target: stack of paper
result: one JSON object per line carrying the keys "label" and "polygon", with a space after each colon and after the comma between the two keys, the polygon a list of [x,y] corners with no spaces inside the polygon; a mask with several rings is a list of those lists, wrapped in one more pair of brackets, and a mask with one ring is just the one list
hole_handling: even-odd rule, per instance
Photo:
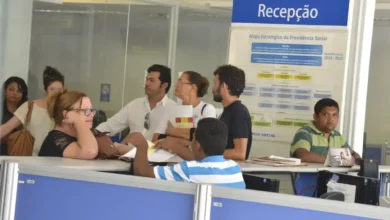
{"label": "stack of paper", "polygon": [[305,166],[308,164],[301,163],[301,160],[297,158],[286,158],[272,155],[268,157],[264,157],[256,158],[258,157],[251,158],[250,163],[269,166]]}
{"label": "stack of paper", "polygon": [[[176,155],[170,153],[166,151],[161,149],[157,150],[153,148],[154,146],[154,144],[152,142],[148,141],[148,147],[149,145],[148,152],[148,158],[149,162],[164,162],[170,159]],[[136,147],[132,147],[134,148],[127,153],[119,157],[119,159],[129,161],[135,158],[136,153],[137,149]]]}

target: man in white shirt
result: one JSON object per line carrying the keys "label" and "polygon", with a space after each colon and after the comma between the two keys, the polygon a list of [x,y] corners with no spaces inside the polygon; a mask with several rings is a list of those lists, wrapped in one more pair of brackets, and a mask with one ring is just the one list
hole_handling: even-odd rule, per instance
{"label": "man in white shirt", "polygon": [[[105,122],[99,125],[96,129],[102,132],[109,132],[109,135],[113,135],[127,128],[130,128],[130,133],[141,132],[147,140],[152,140],[154,134],[162,119],[164,119],[166,114],[166,107],[170,105],[177,105],[174,101],[170,99],[166,96],[171,86],[171,69],[165,66],[156,64],[148,68],[145,83],[145,91],[146,97],[139,98],[134,100],[129,103],[117,113]],[[131,142],[131,135],[128,135],[123,142]]]}

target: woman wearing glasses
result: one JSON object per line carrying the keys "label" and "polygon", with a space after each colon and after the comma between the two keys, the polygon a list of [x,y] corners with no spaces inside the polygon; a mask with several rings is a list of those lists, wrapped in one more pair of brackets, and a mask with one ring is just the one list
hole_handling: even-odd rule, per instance
{"label": "woman wearing glasses", "polygon": [[38,156],[61,157],[79,159],[94,159],[98,153],[98,146],[97,141],[91,130],[95,111],[92,107],[91,100],[83,93],[75,91],[67,91],[57,94],[51,98],[48,104],[48,114],[54,119],[55,125],[54,130],[50,131],[43,143]]}
{"label": "woman wearing glasses", "polygon": [[[47,113],[47,100],[54,94],[63,90],[64,82],[64,77],[57,69],[47,66],[43,73],[43,83],[46,95],[45,97],[33,101],[31,116],[31,119],[27,127],[31,134],[35,138],[32,156],[37,156],[40,148],[44,139],[49,131],[53,128],[53,123],[51,119]],[[4,124],[0,126],[0,138],[2,138],[10,133],[21,125],[25,123],[25,118],[29,111],[29,106],[28,102],[25,102],[12,114],[15,115]]]}

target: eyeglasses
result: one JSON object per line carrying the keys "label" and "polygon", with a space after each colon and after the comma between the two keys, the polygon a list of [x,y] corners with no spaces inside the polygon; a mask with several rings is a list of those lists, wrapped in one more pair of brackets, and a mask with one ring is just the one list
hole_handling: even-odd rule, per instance
{"label": "eyeglasses", "polygon": [[150,112],[146,114],[144,118],[145,119],[144,124],[144,128],[147,130],[149,130],[150,126]]}
{"label": "eyeglasses", "polygon": [[194,83],[186,82],[177,81],[176,84],[176,85],[180,85],[180,86],[185,85],[188,84],[186,85],[191,85]]}
{"label": "eyeglasses", "polygon": [[96,109],[71,109],[77,112],[84,112],[82,113],[86,116],[92,115],[91,114],[95,115],[96,113]]}

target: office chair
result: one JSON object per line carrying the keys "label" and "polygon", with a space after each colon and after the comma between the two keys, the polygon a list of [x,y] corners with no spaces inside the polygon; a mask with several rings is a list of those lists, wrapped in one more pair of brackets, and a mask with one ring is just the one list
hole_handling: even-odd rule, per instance
{"label": "office chair", "polygon": [[345,195],[343,193],[339,192],[328,192],[323,194],[319,197],[319,198],[323,199],[339,201],[345,201]]}

